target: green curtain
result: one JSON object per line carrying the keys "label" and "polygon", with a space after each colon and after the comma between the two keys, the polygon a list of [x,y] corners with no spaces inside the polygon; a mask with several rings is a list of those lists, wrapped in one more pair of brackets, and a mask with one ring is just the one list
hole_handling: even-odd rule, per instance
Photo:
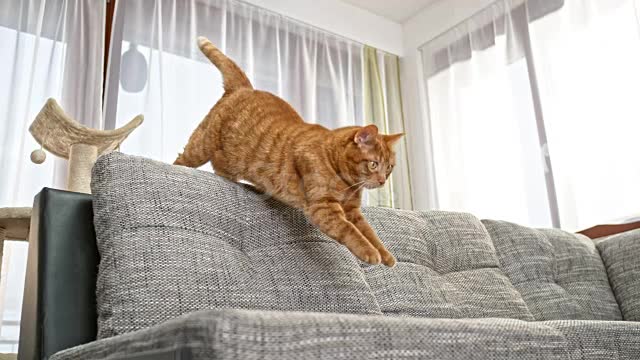
{"label": "green curtain", "polygon": [[[401,133],[405,132],[400,83],[399,58],[395,56],[365,45],[363,58],[364,94],[364,114],[366,122],[377,126],[381,132],[388,134]],[[407,209],[413,209],[413,204],[410,171],[407,155],[406,135],[395,147],[396,155],[396,166],[389,181],[382,188],[368,192],[367,205],[372,206],[380,206]]]}

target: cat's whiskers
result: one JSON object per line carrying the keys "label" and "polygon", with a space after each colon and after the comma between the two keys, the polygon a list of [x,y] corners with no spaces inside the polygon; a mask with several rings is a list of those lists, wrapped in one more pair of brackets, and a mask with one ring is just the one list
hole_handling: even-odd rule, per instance
{"label": "cat's whiskers", "polygon": [[347,199],[348,200],[352,198],[350,197],[354,197],[352,196],[357,193],[366,185],[366,181],[363,181],[361,185],[355,190],[353,192]]}
{"label": "cat's whiskers", "polygon": [[346,188],[341,191],[342,192],[346,191],[355,186],[361,185],[362,184],[366,182],[366,181],[367,180],[363,181],[353,184],[350,186]]}
{"label": "cat's whiskers", "polygon": [[355,192],[357,192],[367,185],[366,182],[366,181],[359,187],[358,188]]}

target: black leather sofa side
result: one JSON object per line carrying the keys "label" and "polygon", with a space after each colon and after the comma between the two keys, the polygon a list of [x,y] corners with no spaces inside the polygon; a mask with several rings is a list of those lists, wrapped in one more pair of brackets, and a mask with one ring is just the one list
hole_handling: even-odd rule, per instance
{"label": "black leather sofa side", "polygon": [[58,351],[89,342],[95,341],[97,332],[97,321],[95,290],[99,259],[93,222],[92,195],[44,188],[35,198],[31,222],[26,277],[21,322],[18,359],[25,360],[46,359]]}

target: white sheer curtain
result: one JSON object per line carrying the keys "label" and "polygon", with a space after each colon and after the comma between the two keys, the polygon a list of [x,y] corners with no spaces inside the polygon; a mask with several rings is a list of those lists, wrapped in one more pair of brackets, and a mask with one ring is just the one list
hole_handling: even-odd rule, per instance
{"label": "white sheer curtain", "polygon": [[605,222],[616,222],[640,216],[640,31],[638,19],[640,0],[573,0],[565,2],[563,9],[531,24],[531,35],[549,144],[549,152],[555,176],[561,225],[570,229],[582,229]]}
{"label": "white sheer curtain", "polygon": [[[363,53],[364,93],[364,114],[366,122],[374,124],[383,132],[389,134],[405,133],[404,116],[402,109],[402,95],[400,90],[399,57],[370,47],[366,46]],[[369,190],[366,194],[365,204],[372,206],[380,206],[414,210],[411,183],[411,175],[407,152],[406,139],[401,139],[399,143],[395,145],[396,161],[395,167],[390,179],[385,186],[375,190]]]}
{"label": "white sheer curtain", "polygon": [[173,161],[188,139],[190,134],[223,93],[220,73],[198,50],[195,39],[199,35],[206,36],[239,64],[247,73],[255,87],[275,93],[291,103],[306,121],[333,127],[337,127],[364,123],[362,113],[362,45],[307,26],[257,7],[236,1],[214,0],[165,0],[143,1],[122,0],[117,3],[115,28],[112,42],[105,112],[108,127],[120,126],[137,113],[145,114],[145,123],[123,144],[122,151],[142,155],[168,162]]}
{"label": "white sheer curtain", "polygon": [[437,192],[440,208],[473,212],[482,217],[498,218],[535,226],[559,226],[568,230],[576,230],[607,222],[635,217],[640,213],[640,167],[637,160],[640,144],[636,139],[640,129],[637,95],[640,85],[640,30],[638,20],[638,0],[528,0],[501,0],[421,48],[424,66],[432,135]]}
{"label": "white sheer curtain", "polygon": [[[86,125],[99,127],[101,123],[101,103],[104,26],[104,3],[100,1],[68,0],[3,0],[0,4],[0,173],[0,206],[31,206],[35,195],[42,187],[63,184],[67,166],[61,161],[54,161],[51,155],[43,165],[33,165],[29,159],[30,152],[39,147],[26,129],[49,96],[56,98],[69,114]],[[23,242],[6,242],[0,289],[0,322],[0,352],[16,352],[24,280],[27,244]]]}
{"label": "white sheer curtain", "polygon": [[522,19],[514,18],[512,11],[523,2],[500,1],[422,48],[430,113],[437,196],[439,205],[442,209],[471,212],[480,217],[502,219],[537,226],[552,226],[546,185],[544,161],[539,142],[526,57],[522,40]]}

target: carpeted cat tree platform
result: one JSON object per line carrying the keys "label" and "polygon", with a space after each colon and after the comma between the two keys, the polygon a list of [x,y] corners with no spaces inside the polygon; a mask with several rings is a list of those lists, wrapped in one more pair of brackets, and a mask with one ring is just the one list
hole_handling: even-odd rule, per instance
{"label": "carpeted cat tree platform", "polygon": [[[67,190],[78,192],[90,193],[91,168],[99,155],[117,149],[127,136],[143,122],[143,116],[139,115],[122,127],[114,130],[99,130],[85,127],[67,115],[54,99],[50,98],[36,117],[29,130],[38,143],[46,150],[58,156],[69,160]],[[34,163],[42,163],[46,156],[43,150],[39,149],[31,153],[31,158]]]}

